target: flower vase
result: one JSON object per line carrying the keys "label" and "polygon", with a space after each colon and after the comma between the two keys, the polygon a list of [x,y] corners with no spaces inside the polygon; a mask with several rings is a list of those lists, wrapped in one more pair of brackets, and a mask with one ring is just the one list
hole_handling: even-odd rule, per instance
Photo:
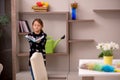
{"label": "flower vase", "polygon": [[76,20],[76,16],[77,18],[76,13],[76,8],[72,8],[72,14],[71,12],[72,20]]}
{"label": "flower vase", "polygon": [[111,65],[112,65],[113,56],[105,56],[103,57],[104,63],[104,64]]}

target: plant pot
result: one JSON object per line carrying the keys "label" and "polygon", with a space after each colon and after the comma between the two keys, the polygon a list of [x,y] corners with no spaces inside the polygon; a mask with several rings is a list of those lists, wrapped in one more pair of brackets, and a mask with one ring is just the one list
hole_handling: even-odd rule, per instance
{"label": "plant pot", "polygon": [[103,57],[104,63],[105,64],[112,65],[113,56],[105,56]]}
{"label": "plant pot", "polygon": [[72,8],[72,14],[71,12],[72,20],[76,20],[76,16],[77,18],[76,13],[76,8]]}

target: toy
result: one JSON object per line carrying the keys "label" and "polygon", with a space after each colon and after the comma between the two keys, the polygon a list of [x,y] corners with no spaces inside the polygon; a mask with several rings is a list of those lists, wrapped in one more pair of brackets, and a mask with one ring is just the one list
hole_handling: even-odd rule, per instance
{"label": "toy", "polygon": [[49,7],[49,6],[48,2],[45,2],[39,1],[37,2],[36,3],[36,4],[32,6],[32,9],[37,12],[42,11],[43,11],[47,12]]}
{"label": "toy", "polygon": [[95,65],[94,63],[89,63],[91,64],[87,64],[89,70],[93,70]]}
{"label": "toy", "polygon": [[80,68],[83,69],[88,69],[88,65],[86,64],[82,64]]}
{"label": "toy", "polygon": [[48,37],[46,42],[45,49],[46,53],[51,54],[49,53],[53,53],[55,48],[60,41],[65,38],[65,35],[63,35],[60,39],[56,40],[56,41],[51,38],[53,37]]}
{"label": "toy", "polygon": [[92,70],[97,71],[110,72],[120,72],[120,69],[118,69],[110,65],[103,64],[95,63],[85,63],[81,65],[81,68],[84,69]]}
{"label": "toy", "polygon": [[113,66],[109,65],[105,65],[102,67],[102,71],[107,72],[114,72],[115,68]]}
{"label": "toy", "polygon": [[98,71],[102,71],[103,64],[100,64],[96,63],[93,70]]}
{"label": "toy", "polygon": [[115,69],[114,71],[116,72],[120,72],[120,69]]}
{"label": "toy", "polygon": [[116,68],[120,68],[120,63],[119,61],[116,65]]}
{"label": "toy", "polygon": [[115,72],[120,72],[120,62],[116,62],[118,63],[114,64],[115,70]]}

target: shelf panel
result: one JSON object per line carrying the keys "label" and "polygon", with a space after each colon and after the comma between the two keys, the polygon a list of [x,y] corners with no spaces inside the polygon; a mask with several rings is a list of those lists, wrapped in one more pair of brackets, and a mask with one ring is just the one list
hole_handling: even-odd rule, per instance
{"label": "shelf panel", "polygon": [[60,14],[58,15],[64,14],[68,14],[67,10],[65,13],[65,11],[61,12],[63,11],[59,12],[61,11],[57,12],[51,12],[47,11],[49,12],[19,12],[20,16],[21,14],[28,15],[34,15],[43,14],[41,15],[48,14],[52,14],[50,15],[56,14]]}
{"label": "shelf panel", "polygon": [[56,52],[58,53],[54,53],[50,54],[52,53],[48,54],[47,53],[48,57],[50,55],[69,55],[67,53],[63,52]]}
{"label": "shelf panel", "polygon": [[25,52],[27,53],[20,53],[16,55],[20,57],[26,56],[29,56],[29,53]]}
{"label": "shelf panel", "polygon": [[76,22],[94,22],[94,20],[92,19],[83,19],[79,20],[69,20],[67,21],[71,23]]}
{"label": "shelf panel", "polygon": [[120,12],[120,9],[95,9],[92,11],[97,12]]}
{"label": "shelf panel", "polygon": [[95,40],[93,39],[72,39],[67,42],[72,43],[85,42],[93,42]]}
{"label": "shelf panel", "polygon": [[26,35],[30,32],[19,32],[18,35]]}
{"label": "shelf panel", "polygon": [[[59,52],[57,53],[50,53],[45,55],[68,55],[68,54],[63,52]],[[22,57],[29,56],[29,52],[25,52],[27,53],[21,53],[17,54],[17,56]]]}
{"label": "shelf panel", "polygon": [[[66,71],[67,72],[63,71],[65,72],[61,71],[62,72],[58,71],[47,71],[48,75],[48,78],[51,79],[56,79],[54,80],[59,79],[63,79],[63,80],[67,78],[68,72]],[[31,75],[30,71],[21,71],[17,73],[16,74],[16,79],[19,80],[24,80],[25,76],[27,79],[27,80],[31,80]]]}

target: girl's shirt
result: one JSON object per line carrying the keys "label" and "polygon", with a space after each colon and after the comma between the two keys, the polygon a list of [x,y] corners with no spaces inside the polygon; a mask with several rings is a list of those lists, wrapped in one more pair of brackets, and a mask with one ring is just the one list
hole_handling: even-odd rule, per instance
{"label": "girl's shirt", "polygon": [[39,34],[34,34],[36,33],[32,32],[25,36],[29,41],[30,47],[30,53],[29,57],[31,57],[34,52],[38,52],[42,53],[44,58],[45,58],[45,49],[46,39],[47,41],[46,36],[47,36],[46,33],[45,34],[42,30]]}

